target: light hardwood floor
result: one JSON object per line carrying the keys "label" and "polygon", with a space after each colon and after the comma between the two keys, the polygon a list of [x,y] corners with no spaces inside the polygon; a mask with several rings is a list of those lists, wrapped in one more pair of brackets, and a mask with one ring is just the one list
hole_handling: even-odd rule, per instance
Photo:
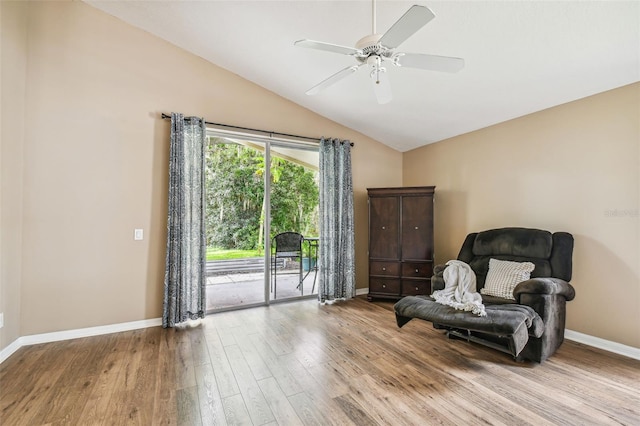
{"label": "light hardwood floor", "polygon": [[640,362],[568,341],[542,365],[514,362],[508,355],[467,342],[448,339],[426,322],[415,320],[398,330],[390,302],[370,303],[360,298],[351,301],[322,306],[312,300],[210,315],[201,324],[170,330],[154,328],[21,348],[0,366],[0,425],[72,424],[77,425],[109,424],[256,425],[370,425],[489,424],[493,425],[610,424],[640,425]]}

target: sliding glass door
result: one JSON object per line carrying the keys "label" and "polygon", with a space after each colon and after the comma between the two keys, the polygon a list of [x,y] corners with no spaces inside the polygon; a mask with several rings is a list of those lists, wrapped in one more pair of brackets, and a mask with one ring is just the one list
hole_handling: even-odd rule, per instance
{"label": "sliding glass door", "polygon": [[319,200],[318,177],[318,152],[299,149],[272,143],[270,153],[271,174],[270,185],[270,221],[271,251],[270,300],[280,300],[308,296],[317,293],[318,204]]}
{"label": "sliding glass door", "polygon": [[[317,250],[318,187],[317,183],[318,157],[317,146],[241,135],[210,131],[208,141],[206,166],[207,276],[207,311],[218,311],[260,305],[280,300],[310,296],[317,292],[316,272]],[[284,233],[293,233],[301,235],[299,249],[276,254],[275,236]]]}

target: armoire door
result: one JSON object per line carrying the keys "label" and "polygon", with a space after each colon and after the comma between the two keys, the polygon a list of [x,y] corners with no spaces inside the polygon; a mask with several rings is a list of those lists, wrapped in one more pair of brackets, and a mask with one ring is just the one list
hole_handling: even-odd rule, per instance
{"label": "armoire door", "polygon": [[402,196],[402,230],[401,235],[402,258],[404,261],[409,260],[431,260],[433,257],[433,196]]}
{"label": "armoire door", "polygon": [[369,257],[373,259],[399,259],[399,241],[398,237],[399,233],[399,206],[397,197],[371,197],[369,201],[370,203],[370,232]]}

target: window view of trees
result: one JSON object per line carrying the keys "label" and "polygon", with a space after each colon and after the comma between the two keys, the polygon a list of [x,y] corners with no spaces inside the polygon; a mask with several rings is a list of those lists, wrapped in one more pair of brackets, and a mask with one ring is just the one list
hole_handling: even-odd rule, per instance
{"label": "window view of trees", "polygon": [[[263,227],[265,207],[263,204],[265,163],[263,153],[256,149],[238,144],[225,143],[225,139],[212,139],[207,148],[206,175],[206,204],[207,246],[220,249],[263,250]],[[287,231],[296,231],[308,236],[318,236],[317,214],[319,191],[317,181],[317,172],[281,158],[276,157],[272,153],[270,170],[271,176],[271,236]]]}

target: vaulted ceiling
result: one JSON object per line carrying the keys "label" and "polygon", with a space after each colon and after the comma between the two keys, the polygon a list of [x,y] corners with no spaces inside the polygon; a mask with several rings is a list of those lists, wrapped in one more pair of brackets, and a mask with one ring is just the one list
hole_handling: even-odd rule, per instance
{"label": "vaulted ceiling", "polygon": [[307,38],[350,47],[372,31],[372,3],[368,1],[104,1],[84,0],[89,4],[205,59],[319,114],[360,132],[402,152],[640,80],[640,1],[376,1],[377,32],[382,34],[414,4],[426,5],[436,17],[401,45],[399,51],[465,58],[465,68],[453,74],[387,66],[394,100],[384,105],[377,104],[366,67],[314,96],[305,95],[305,91],[336,72],[356,63],[354,57],[294,47],[294,41]]}

